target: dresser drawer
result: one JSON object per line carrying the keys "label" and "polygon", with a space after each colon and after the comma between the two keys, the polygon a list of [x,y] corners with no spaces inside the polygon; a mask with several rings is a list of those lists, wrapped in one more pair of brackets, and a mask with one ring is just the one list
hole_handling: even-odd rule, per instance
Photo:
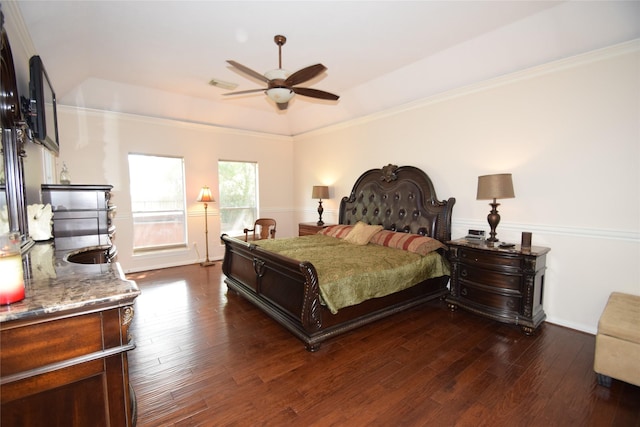
{"label": "dresser drawer", "polygon": [[69,219],[58,219],[54,216],[53,225],[54,235],[57,237],[66,237],[101,234],[108,234],[108,222],[106,217],[97,217],[93,217]]}
{"label": "dresser drawer", "polygon": [[481,268],[462,263],[459,267],[459,276],[460,280],[470,282],[500,289],[509,289],[519,291],[522,289],[522,275],[518,274],[510,274],[503,272]]}
{"label": "dresser drawer", "polygon": [[522,297],[515,295],[507,295],[486,291],[464,283],[460,283],[460,299],[463,303],[466,302],[470,305],[478,304],[488,308],[504,312],[517,313],[521,312],[521,305]]}
{"label": "dresser drawer", "polygon": [[49,364],[60,362],[102,350],[104,337],[102,332],[103,322],[100,312],[46,322],[44,322],[35,327],[18,327],[1,331],[2,349],[0,360],[3,377],[22,372],[44,367]]}
{"label": "dresser drawer", "polygon": [[94,246],[111,246],[112,242],[107,234],[103,234],[101,235],[86,235],[82,236],[60,237],[54,237],[55,250],[64,250],[84,248]]}
{"label": "dresser drawer", "polygon": [[108,191],[105,196],[105,191],[88,190],[84,191],[73,191],[63,190],[59,191],[53,190],[44,190],[42,194],[43,203],[47,203],[51,204],[53,211],[82,210],[86,210],[107,209],[107,205],[109,198]]}
{"label": "dresser drawer", "polygon": [[508,254],[462,248],[459,251],[459,257],[461,262],[472,265],[475,264],[483,265],[493,267],[509,267],[518,269],[522,268],[522,257],[517,255],[512,256]]}

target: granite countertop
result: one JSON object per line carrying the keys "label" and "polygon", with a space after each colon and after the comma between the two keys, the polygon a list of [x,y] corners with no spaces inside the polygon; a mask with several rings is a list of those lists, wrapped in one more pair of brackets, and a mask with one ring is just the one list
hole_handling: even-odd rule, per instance
{"label": "granite countertop", "polygon": [[65,311],[72,312],[106,304],[129,303],[141,293],[135,281],[126,280],[119,263],[91,264],[81,264],[68,262],[65,258],[71,251],[56,251],[52,242],[37,243],[23,256],[25,291],[25,300],[8,305],[0,305],[0,322],[27,319]]}

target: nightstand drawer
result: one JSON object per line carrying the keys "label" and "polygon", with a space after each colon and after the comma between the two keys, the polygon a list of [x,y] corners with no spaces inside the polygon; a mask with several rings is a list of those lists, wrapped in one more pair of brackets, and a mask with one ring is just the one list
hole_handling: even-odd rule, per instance
{"label": "nightstand drawer", "polygon": [[518,274],[510,274],[503,272],[474,267],[463,263],[459,268],[459,278],[463,281],[472,282],[486,286],[494,287],[500,289],[508,289],[520,291],[522,287],[522,275]]}
{"label": "nightstand drawer", "polygon": [[507,295],[490,292],[462,283],[460,284],[460,299],[464,302],[475,304],[479,304],[486,307],[497,310],[518,313],[521,309],[521,297],[514,295]]}
{"label": "nightstand drawer", "polygon": [[506,255],[503,253],[498,254],[488,251],[483,251],[463,248],[459,250],[459,256],[462,262],[469,264],[479,264],[491,267],[505,267],[522,268],[522,257],[517,255],[511,256]]}

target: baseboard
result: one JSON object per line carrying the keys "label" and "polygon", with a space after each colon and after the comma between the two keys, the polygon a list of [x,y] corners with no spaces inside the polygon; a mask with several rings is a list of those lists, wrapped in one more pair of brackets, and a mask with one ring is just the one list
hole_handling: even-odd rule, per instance
{"label": "baseboard", "polygon": [[[158,270],[168,268],[184,266],[195,264],[200,264],[205,261],[204,260],[188,261],[173,263],[165,263],[135,268],[131,268],[124,270],[125,274],[136,273],[147,271]],[[222,263],[222,259],[213,259],[209,260],[215,264]]]}
{"label": "baseboard", "polygon": [[574,330],[581,332],[587,333],[592,335],[596,335],[597,330],[584,324],[580,324],[548,316],[545,323],[550,323],[559,326]]}

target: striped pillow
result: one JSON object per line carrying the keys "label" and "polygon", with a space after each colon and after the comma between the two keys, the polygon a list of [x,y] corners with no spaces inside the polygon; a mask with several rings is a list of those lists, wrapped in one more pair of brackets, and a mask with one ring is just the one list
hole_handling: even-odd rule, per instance
{"label": "striped pillow", "polygon": [[337,225],[332,225],[324,228],[317,233],[333,237],[339,238],[343,238],[347,236],[352,229],[354,225],[344,225],[341,224]]}
{"label": "striped pillow", "polygon": [[426,255],[435,250],[441,248],[448,249],[444,244],[437,240],[432,238],[415,234],[396,232],[386,230],[382,230],[377,233],[371,238],[370,243],[376,244],[389,247],[401,249],[422,255]]}

